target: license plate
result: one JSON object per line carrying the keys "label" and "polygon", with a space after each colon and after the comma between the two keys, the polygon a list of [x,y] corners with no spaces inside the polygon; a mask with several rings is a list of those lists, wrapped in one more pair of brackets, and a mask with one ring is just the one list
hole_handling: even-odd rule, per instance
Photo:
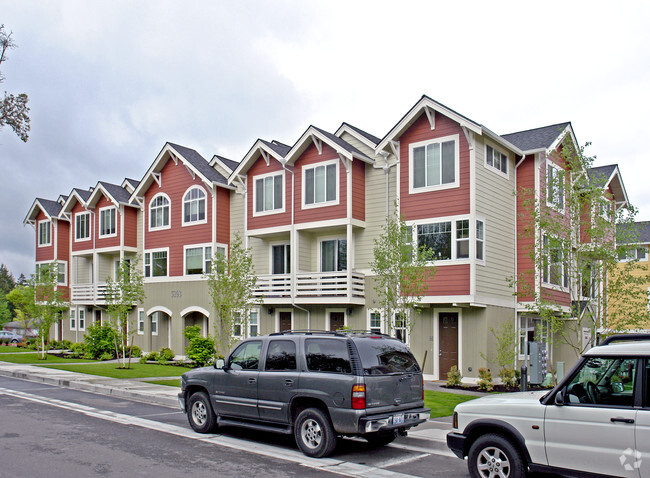
{"label": "license plate", "polygon": [[393,425],[404,423],[404,414],[397,414],[393,416]]}

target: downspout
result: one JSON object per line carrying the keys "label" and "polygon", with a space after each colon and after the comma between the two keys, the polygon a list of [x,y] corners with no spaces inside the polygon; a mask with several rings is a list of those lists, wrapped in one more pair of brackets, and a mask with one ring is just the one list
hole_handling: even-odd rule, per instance
{"label": "downspout", "polygon": [[386,217],[388,220],[390,207],[389,206],[390,204],[389,197],[389,172],[390,168],[397,165],[397,162],[393,163],[394,164],[389,164],[388,160],[389,152],[385,151],[380,151],[379,153],[384,159],[384,166],[378,166],[373,162],[373,168],[378,169],[383,169],[385,172],[385,186],[386,206],[385,204],[386,210]]}
{"label": "downspout", "polygon": [[307,328],[311,329],[311,322],[310,311],[304,308],[299,306],[295,303],[296,275],[295,259],[296,249],[294,242],[295,236],[295,175],[292,169],[287,168],[286,164],[282,164],[283,169],[292,175],[291,212],[290,236],[291,253],[290,260],[291,270],[290,274],[291,292],[291,305],[295,308],[307,312]]}
{"label": "downspout", "polygon": [[[513,295],[514,305],[514,329],[517,334],[517,343],[519,343],[519,333],[520,335],[518,316],[518,298],[517,293],[519,288],[518,283],[518,237],[518,205],[519,199],[517,195],[517,169],[525,161],[525,153],[519,162],[515,162],[514,178],[515,198],[515,210],[514,225],[515,229],[514,240],[514,275],[516,291]],[[515,370],[518,360],[517,345],[515,348]]]}

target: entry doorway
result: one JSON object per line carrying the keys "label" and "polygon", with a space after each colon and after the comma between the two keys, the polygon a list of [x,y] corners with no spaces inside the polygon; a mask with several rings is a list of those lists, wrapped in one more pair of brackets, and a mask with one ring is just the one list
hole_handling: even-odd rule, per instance
{"label": "entry doorway", "polygon": [[101,310],[97,309],[95,311],[95,323],[101,326],[102,324],[102,314]]}
{"label": "entry doorway", "polygon": [[292,311],[278,311],[279,332],[292,330]]}
{"label": "entry doorway", "polygon": [[440,312],[439,317],[439,380],[445,380],[452,366],[458,366],[458,312]]}
{"label": "entry doorway", "polygon": [[334,331],[342,329],[345,327],[345,311],[329,311],[329,330]]}

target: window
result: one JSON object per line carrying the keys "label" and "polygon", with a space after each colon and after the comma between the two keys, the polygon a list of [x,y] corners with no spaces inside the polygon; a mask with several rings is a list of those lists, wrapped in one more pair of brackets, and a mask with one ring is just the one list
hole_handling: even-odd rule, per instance
{"label": "window", "polygon": [[281,371],[296,370],[297,368],[296,353],[296,346],[295,342],[287,340],[274,340],[269,342],[268,350],[266,359],[265,370],[270,371]]}
{"label": "window", "polygon": [[233,312],[233,336],[239,338],[255,337],[255,336],[259,335],[259,309],[252,309],[248,311],[248,320],[244,320],[244,316],[241,311],[238,310]]}
{"label": "window", "polygon": [[149,210],[150,219],[149,226],[149,230],[167,228],[170,226],[170,203],[169,198],[161,194],[155,196],[150,203]]}
{"label": "window", "polygon": [[495,169],[507,175],[508,173],[508,159],[507,155],[495,149],[490,146],[486,146],[486,165]]}
{"label": "window", "polygon": [[342,239],[337,239],[335,240],[325,240],[321,242],[321,272],[326,272],[343,271],[347,270],[347,241]]}
{"label": "window", "polygon": [[90,239],[90,215],[89,211],[84,213],[80,213],[75,215],[75,241],[84,241]]}
{"label": "window", "polygon": [[212,246],[200,246],[196,247],[192,246],[191,247],[185,246],[185,275],[209,273],[211,271],[212,255]]}
{"label": "window", "polygon": [[303,206],[332,203],[338,202],[338,162],[336,161],[327,164],[320,165],[313,167],[307,167],[303,168],[303,181],[304,185],[303,196]]}
{"label": "window", "polygon": [[259,309],[254,309],[249,311],[249,321],[248,326],[249,332],[248,337],[254,337],[259,335]]}
{"label": "window", "polygon": [[156,251],[146,252],[144,255],[144,277],[166,277],[168,274],[168,254],[167,250]]}
{"label": "window", "polygon": [[242,344],[231,354],[229,361],[229,366],[234,370],[257,370],[259,366],[259,361],[261,352],[262,342],[260,341],[251,341]]}
{"label": "window", "polygon": [[368,328],[371,332],[376,333],[382,333],[381,311],[376,310],[368,310]]}
{"label": "window", "polygon": [[44,246],[51,246],[51,221],[39,221],[38,224],[38,243],[39,247]]}
{"label": "window", "polygon": [[137,331],[138,335],[143,335],[144,333],[145,319],[144,310],[140,309],[138,311],[138,320]]}
{"label": "window", "polygon": [[456,258],[459,259],[465,258],[469,258],[469,241],[470,235],[469,224],[469,220],[461,220],[456,222]]}
{"label": "window", "polygon": [[202,223],[206,222],[206,193],[201,187],[193,186],[185,193],[183,201],[183,225],[195,223]]}
{"label": "window", "polygon": [[408,319],[405,314],[397,311],[394,315],[393,327],[394,331],[394,336],[398,339],[404,343],[408,343]]}
{"label": "window", "polygon": [[78,311],[78,328],[81,332],[85,330],[85,310],[81,308]]}
{"label": "window", "polygon": [[560,211],[564,211],[564,172],[556,165],[551,162],[547,163],[546,186],[546,201],[547,205]]}
{"label": "window", "polygon": [[484,222],[480,220],[476,220],[476,260],[484,260]]}
{"label": "window", "polygon": [[74,309],[70,309],[70,330],[76,330],[77,327],[76,322],[76,310]]}
{"label": "window", "polygon": [[255,188],[254,192],[255,204],[255,212],[260,213],[278,211],[284,210],[283,203],[283,173],[276,173],[278,174],[267,175],[255,178]]}
{"label": "window", "polygon": [[637,247],[635,248],[623,248],[619,249],[618,254],[618,258],[620,262],[623,262],[635,260],[646,261],[647,259],[647,247]]}
{"label": "window", "polygon": [[348,352],[346,342],[341,340],[323,339],[305,339],[306,360],[308,369],[312,371],[338,373],[351,373],[351,366]]}
{"label": "window", "polygon": [[159,316],[160,312],[154,312],[151,316],[151,334],[155,336],[159,335],[158,334],[158,328]]}
{"label": "window", "polygon": [[542,319],[524,316],[520,316],[519,321],[519,359],[523,360],[529,351],[528,344],[534,341],[540,342],[546,346],[547,346],[549,339],[549,327],[547,322]]}
{"label": "window", "polygon": [[606,405],[610,407],[634,407],[634,387],[636,372],[637,359],[622,357],[590,357],[583,364],[566,388],[569,405]]}
{"label": "window", "polygon": [[67,263],[65,262],[60,261],[55,264],[55,270],[57,277],[57,284],[62,285],[66,285],[67,283]]}
{"label": "window", "polygon": [[100,219],[100,224],[99,237],[112,236],[116,236],[116,207],[110,207],[108,208],[100,209],[99,213]]}
{"label": "window", "polygon": [[359,340],[356,344],[364,369],[364,375],[386,375],[394,373],[416,373],[420,372],[420,368],[415,358],[406,345],[393,341]]}
{"label": "window", "polygon": [[418,243],[418,249],[425,247],[432,253],[434,260],[451,260],[451,239],[452,241],[451,229],[452,223],[448,221],[444,222],[418,225],[417,227]]}
{"label": "window", "polygon": [[455,135],[424,143],[410,144],[410,192],[421,192],[444,187],[457,186],[458,148],[457,149],[458,136]]}
{"label": "window", "polygon": [[543,282],[562,287],[568,287],[568,274],[564,266],[562,242],[549,236],[544,234],[542,239],[543,241]]}
{"label": "window", "polygon": [[272,245],[272,274],[290,274],[290,244],[284,244],[282,245]]}

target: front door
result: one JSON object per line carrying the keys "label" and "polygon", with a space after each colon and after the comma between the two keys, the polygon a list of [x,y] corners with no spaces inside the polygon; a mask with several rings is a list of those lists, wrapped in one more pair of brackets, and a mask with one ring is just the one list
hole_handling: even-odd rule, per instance
{"label": "front door", "polygon": [[101,310],[95,310],[95,323],[99,324],[101,327],[102,323],[102,317]]}
{"label": "front door", "polygon": [[292,330],[292,313],[289,311],[283,311],[279,312],[279,330],[280,332],[285,331]]}
{"label": "front door", "polygon": [[235,349],[229,357],[226,369],[214,375],[214,382],[215,388],[213,398],[218,414],[225,416],[231,416],[252,419],[259,418],[257,403],[259,369],[262,346],[262,341],[251,341],[243,343]]}
{"label": "front door", "polygon": [[458,313],[439,313],[439,379],[443,380],[447,378],[447,374],[453,365],[458,366]]}
{"label": "front door", "polygon": [[334,331],[339,330],[344,328],[345,324],[345,312],[329,312],[329,330]]}

